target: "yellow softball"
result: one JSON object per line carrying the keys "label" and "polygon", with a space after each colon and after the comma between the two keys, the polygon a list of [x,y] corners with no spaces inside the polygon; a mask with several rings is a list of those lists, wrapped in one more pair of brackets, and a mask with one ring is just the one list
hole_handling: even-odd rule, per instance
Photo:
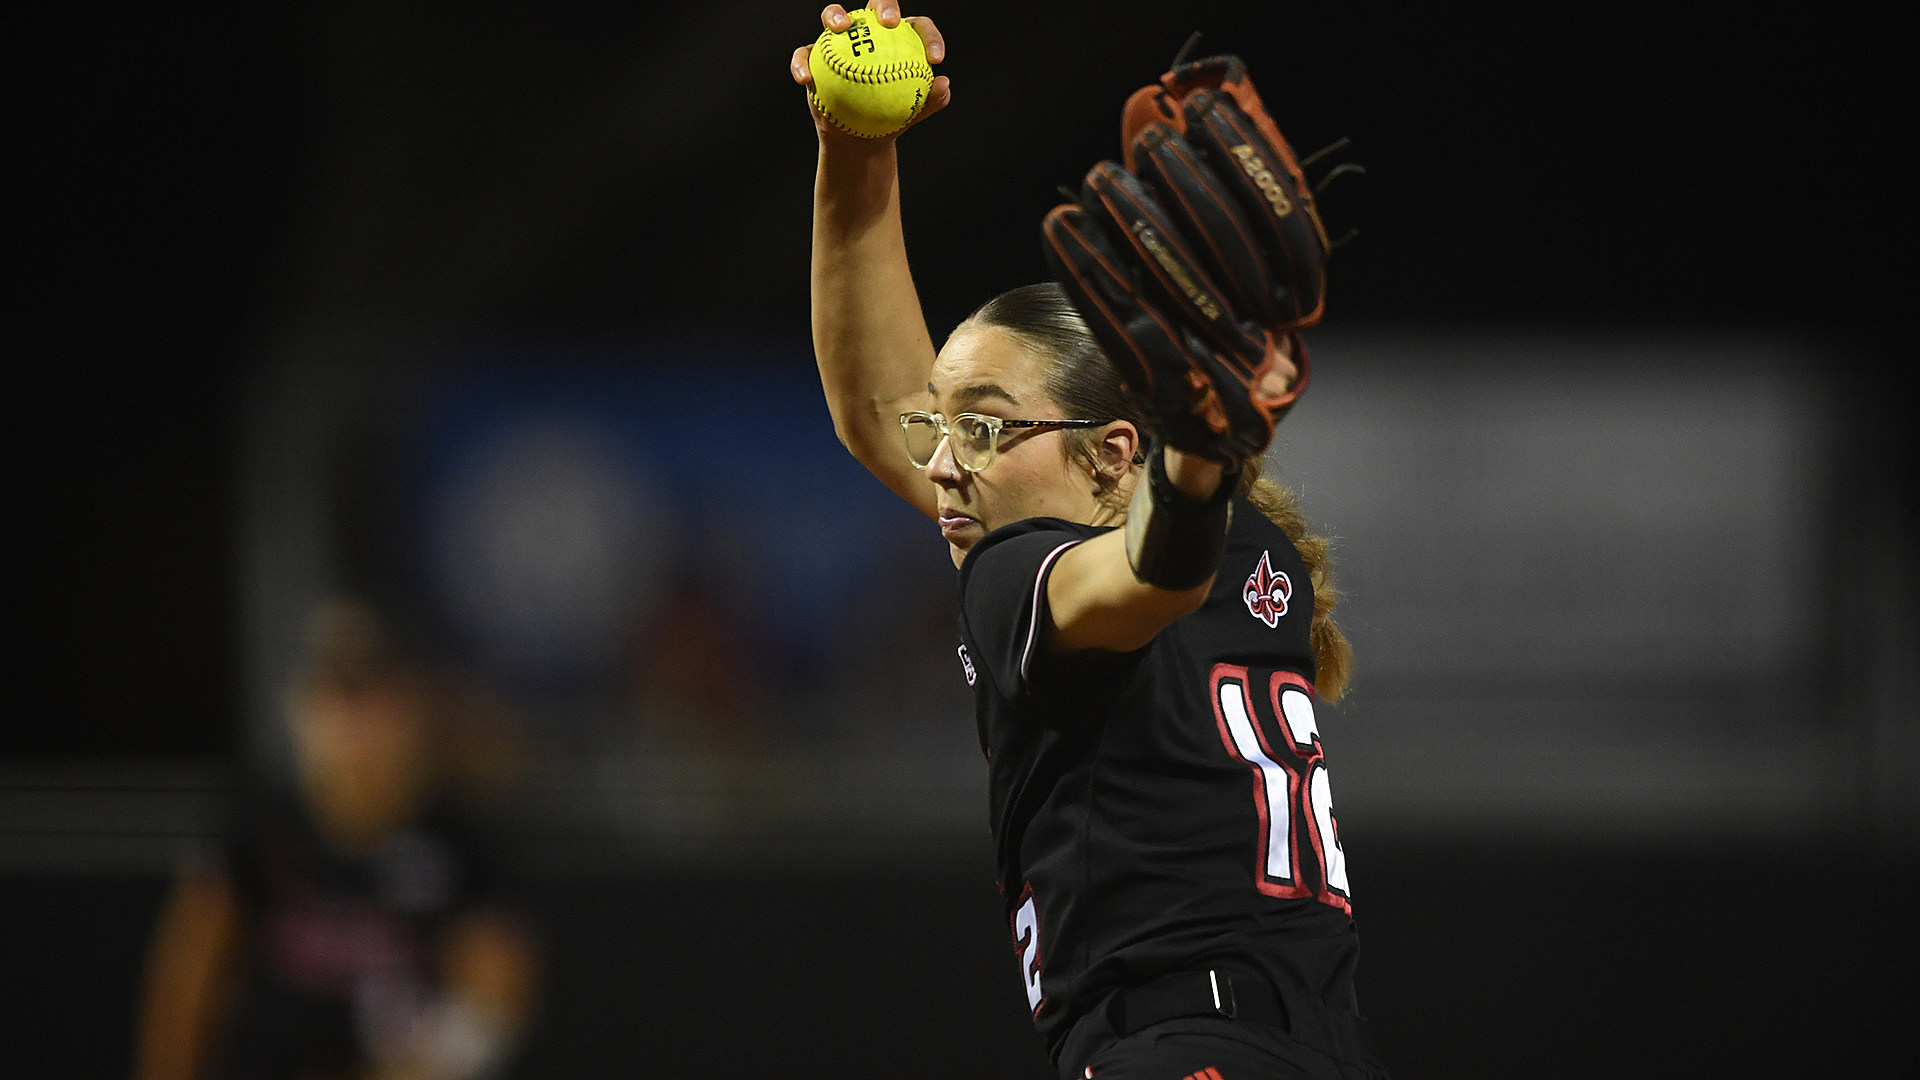
{"label": "yellow softball", "polygon": [[919,112],[933,86],[933,73],[920,35],[904,20],[894,28],[882,27],[873,11],[862,8],[848,12],[853,25],[845,32],[823,31],[810,54],[809,64],[812,80],[808,89],[819,112],[834,126],[850,134],[867,138],[882,138],[899,132]]}

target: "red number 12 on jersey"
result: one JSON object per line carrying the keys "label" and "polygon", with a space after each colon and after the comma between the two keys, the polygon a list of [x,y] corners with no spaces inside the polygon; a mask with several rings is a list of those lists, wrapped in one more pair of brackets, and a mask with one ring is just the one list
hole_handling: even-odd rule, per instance
{"label": "red number 12 on jersey", "polygon": [[[1260,829],[1255,885],[1261,893],[1279,898],[1315,898],[1352,915],[1346,863],[1333,814],[1329,780],[1313,709],[1311,684],[1295,672],[1277,671],[1258,679],[1246,668],[1221,663],[1211,673],[1209,689],[1220,736],[1228,754],[1248,765],[1253,775],[1253,793]],[[1302,847],[1293,824],[1301,819],[1314,866],[1302,868]]]}

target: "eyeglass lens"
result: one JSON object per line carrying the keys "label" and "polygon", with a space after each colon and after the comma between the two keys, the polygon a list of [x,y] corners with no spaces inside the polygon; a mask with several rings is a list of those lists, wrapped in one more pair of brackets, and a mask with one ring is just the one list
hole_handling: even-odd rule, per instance
{"label": "eyeglass lens", "polygon": [[937,424],[929,415],[911,415],[902,420],[906,446],[911,461],[917,468],[925,468],[929,463],[941,437],[941,433]]}
{"label": "eyeglass lens", "polygon": [[[987,467],[995,453],[993,426],[979,417],[963,415],[946,422],[946,426],[952,435],[952,452],[957,464],[970,471],[979,471]],[[916,467],[924,468],[929,464],[942,436],[941,425],[932,416],[914,415],[906,418],[903,424],[910,459]]]}

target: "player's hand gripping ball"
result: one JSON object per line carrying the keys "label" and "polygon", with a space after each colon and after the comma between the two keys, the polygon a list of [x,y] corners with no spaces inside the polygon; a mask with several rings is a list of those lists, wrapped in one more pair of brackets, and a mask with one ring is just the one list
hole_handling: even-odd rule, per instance
{"label": "player's hand gripping ball", "polygon": [[905,129],[926,102],[935,80],[922,38],[905,20],[891,28],[882,26],[873,10],[858,9],[848,12],[852,25],[845,32],[823,31],[811,51],[809,92],[820,115],[839,130],[864,138],[884,138]]}

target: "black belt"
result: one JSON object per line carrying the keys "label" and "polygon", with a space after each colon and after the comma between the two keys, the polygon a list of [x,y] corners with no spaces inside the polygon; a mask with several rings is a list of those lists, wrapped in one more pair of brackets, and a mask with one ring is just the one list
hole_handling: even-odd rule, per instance
{"label": "black belt", "polygon": [[1062,1044],[1060,1062],[1077,1070],[1106,1040],[1127,1037],[1150,1026],[1172,1019],[1211,1016],[1276,1025],[1294,1040],[1348,1062],[1359,1063],[1373,1059],[1371,1042],[1358,1015],[1335,1009],[1304,993],[1284,995],[1266,978],[1253,973],[1211,969],[1170,974],[1141,985],[1121,988],[1111,995],[1102,1009],[1081,1019]]}
{"label": "black belt", "polygon": [[1116,1037],[1124,1038],[1151,1025],[1175,1018],[1216,1015],[1226,1018],[1255,1021],[1288,1027],[1288,1012],[1284,1002],[1268,980],[1256,976],[1212,970],[1171,974],[1140,986],[1122,989],[1114,993],[1107,1004],[1107,1018]]}

